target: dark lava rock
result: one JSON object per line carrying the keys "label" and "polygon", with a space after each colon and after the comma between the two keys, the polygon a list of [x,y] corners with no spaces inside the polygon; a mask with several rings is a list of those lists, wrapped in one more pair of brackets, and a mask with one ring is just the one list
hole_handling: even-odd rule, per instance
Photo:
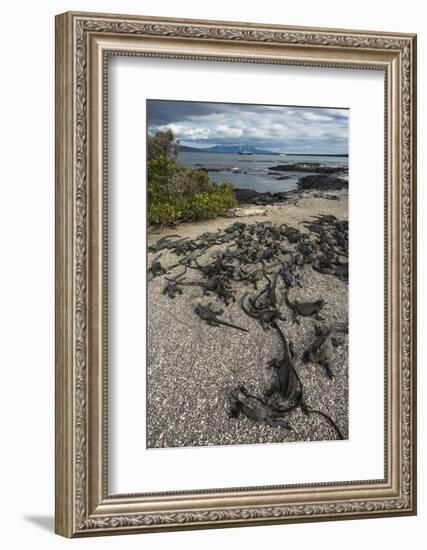
{"label": "dark lava rock", "polygon": [[256,191],[248,189],[234,189],[233,192],[235,199],[240,203],[248,203],[252,204],[261,205],[273,204],[277,202],[282,202],[287,200],[287,193],[285,192],[272,193],[268,192],[260,193]]}
{"label": "dark lava rock", "polygon": [[308,190],[312,189],[325,190],[339,190],[344,188],[348,188],[348,180],[336,176],[325,174],[320,174],[318,175],[309,175],[304,177],[299,180],[297,184],[299,190]]}
{"label": "dark lava rock", "polygon": [[288,176],[284,174],[280,174],[280,172],[269,172],[267,175],[275,177],[273,178],[280,181],[283,180],[289,180],[293,177],[292,176]]}
{"label": "dark lava rock", "polygon": [[341,172],[345,171],[347,167],[341,167],[324,165],[317,163],[312,163],[309,162],[305,163],[301,163],[283,164],[270,167],[269,170],[280,171],[291,171],[316,173],[329,174]]}
{"label": "dark lava rock", "polygon": [[258,192],[253,190],[247,189],[241,189],[235,188],[233,192],[235,199],[239,202],[250,202],[258,196],[259,194]]}
{"label": "dark lava rock", "polygon": [[200,171],[207,172],[217,172],[230,171],[225,168],[204,167],[203,166],[199,164],[198,170]]}

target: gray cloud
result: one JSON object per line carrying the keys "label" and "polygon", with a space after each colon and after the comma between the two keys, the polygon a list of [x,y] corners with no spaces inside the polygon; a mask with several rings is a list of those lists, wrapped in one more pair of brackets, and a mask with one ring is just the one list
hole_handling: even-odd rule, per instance
{"label": "gray cloud", "polygon": [[170,127],[181,143],[198,147],[206,147],[212,145],[250,145],[282,152],[348,153],[348,110],[340,109],[309,107],[275,106],[152,100],[147,100],[147,108],[148,130],[150,134]]}

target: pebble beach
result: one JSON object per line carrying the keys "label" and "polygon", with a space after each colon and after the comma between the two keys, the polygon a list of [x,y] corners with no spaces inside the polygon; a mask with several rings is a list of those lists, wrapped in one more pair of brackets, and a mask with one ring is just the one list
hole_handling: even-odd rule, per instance
{"label": "pebble beach", "polygon": [[[267,365],[281,353],[281,343],[275,331],[263,329],[259,323],[244,313],[239,301],[247,290],[246,285],[237,282],[235,286],[237,299],[226,307],[221,319],[244,328],[249,332],[238,331],[225,326],[210,326],[193,313],[197,304],[215,303],[215,297],[205,295],[198,286],[187,286],[183,292],[172,299],[164,293],[166,274],[152,278],[148,283],[147,427],[147,448],[159,448],[270,443],[290,443],[296,441],[317,441],[335,439],[334,429],[320,416],[304,414],[298,407],[286,415],[293,430],[256,421],[243,415],[235,418],[230,415],[229,390],[243,385],[252,395],[263,396],[272,383],[275,374]],[[304,222],[309,222],[319,215],[333,216],[338,220],[348,220],[348,188],[329,190],[310,189],[289,191],[282,200],[241,204],[236,212],[209,221],[180,223],[177,227],[152,230],[148,235],[148,245],[152,246],[162,238],[178,234],[183,239],[197,239],[201,234],[223,231],[237,220],[245,224],[270,223],[288,225],[305,232]],[[330,361],[334,376],[331,380],[317,363],[302,361],[303,353],[315,336],[315,321],[310,317],[301,317],[296,324],[284,300],[284,289],[278,283],[279,306],[282,317],[278,323],[295,350],[294,365],[303,386],[307,402],[311,408],[321,410],[335,420],[344,437],[348,439],[348,336],[333,350]],[[321,322],[330,323],[348,321],[348,282],[332,275],[319,273],[306,264],[301,272],[301,284],[290,290],[295,301],[325,300]],[[171,250],[163,250],[160,257],[162,264],[171,277],[178,272],[176,255]],[[199,279],[198,272],[188,273],[187,280]],[[157,254],[151,251],[148,255],[148,266]],[[221,247],[214,247],[207,255],[218,254]]]}

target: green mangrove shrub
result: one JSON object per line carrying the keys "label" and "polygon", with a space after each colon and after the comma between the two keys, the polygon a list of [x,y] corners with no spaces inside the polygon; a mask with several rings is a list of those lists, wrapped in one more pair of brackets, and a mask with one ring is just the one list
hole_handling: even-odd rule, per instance
{"label": "green mangrove shrub", "polygon": [[223,214],[236,205],[230,182],[223,182],[219,184],[212,182],[205,171],[191,169],[178,163],[177,158],[179,146],[171,129],[148,137],[147,163],[148,177],[148,221],[150,225],[166,225],[177,221],[210,219]]}

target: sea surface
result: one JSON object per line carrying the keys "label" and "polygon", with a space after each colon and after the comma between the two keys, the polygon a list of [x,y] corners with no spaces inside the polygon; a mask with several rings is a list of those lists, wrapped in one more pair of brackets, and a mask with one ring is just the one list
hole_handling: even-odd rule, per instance
{"label": "sea surface", "polygon": [[[177,161],[192,168],[212,168],[220,171],[209,171],[209,176],[212,181],[219,182],[226,180],[231,182],[235,188],[242,188],[254,190],[260,192],[278,192],[296,189],[298,180],[302,177],[311,174],[307,172],[282,172],[274,174],[269,174],[269,168],[281,164],[289,164],[306,162],[348,167],[348,157],[324,156],[298,156],[254,154],[248,155],[242,155],[235,153],[216,153],[180,152]],[[283,176],[290,176],[286,179],[278,179]],[[233,169],[239,169],[233,173]]]}

